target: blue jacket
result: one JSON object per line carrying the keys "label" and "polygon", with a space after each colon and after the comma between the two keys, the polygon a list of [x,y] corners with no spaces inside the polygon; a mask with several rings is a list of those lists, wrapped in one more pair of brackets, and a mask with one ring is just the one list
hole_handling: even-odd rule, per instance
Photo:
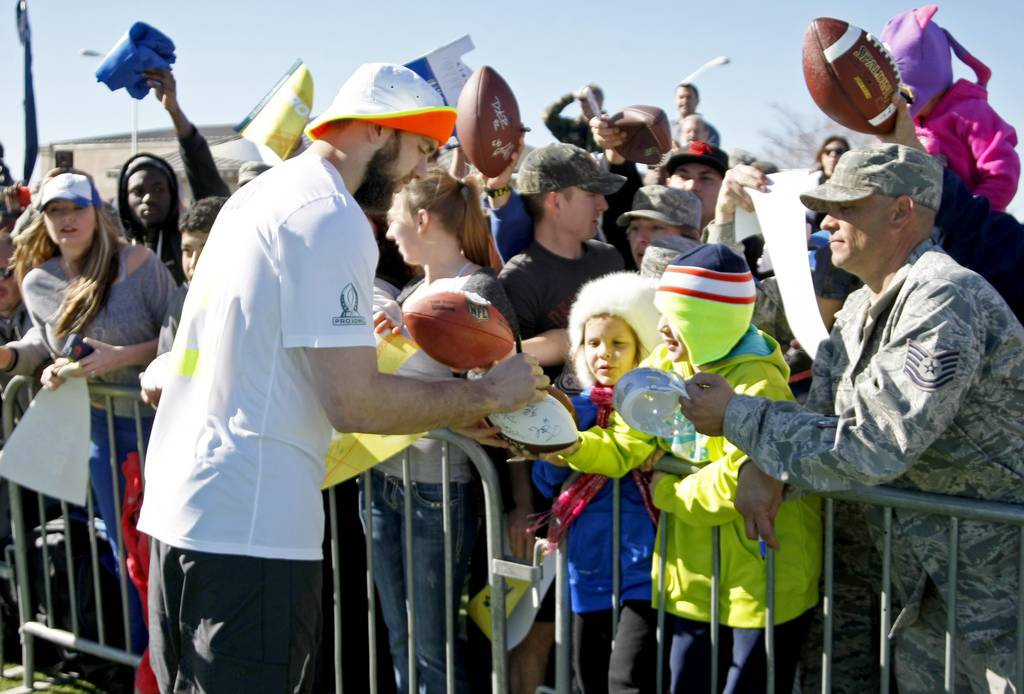
{"label": "blue jacket", "polygon": [[1010,214],[993,211],[987,198],[973,195],[957,175],[947,168],[944,172],[941,204],[935,220],[936,231],[932,238],[957,262],[983,276],[1000,294],[1020,320],[1024,323],[1024,283],[1021,279],[1024,268],[1024,226]]}
{"label": "blue jacket", "polygon": [[493,237],[501,259],[505,262],[522,252],[533,242],[533,222],[519,193],[514,190],[510,195],[509,199],[503,207],[490,210],[490,224]]}
{"label": "blue jacket", "polygon": [[[568,565],[573,613],[584,613],[611,609],[612,571],[613,483],[609,481],[570,527]],[[621,479],[621,507],[620,601],[639,600],[649,604],[651,600],[651,565],[655,541],[656,529],[646,511],[641,494],[630,475]],[[532,481],[544,496],[554,498],[560,493],[562,485],[572,472],[569,468],[558,467],[537,459],[532,468]],[[590,389],[573,398],[582,431],[588,429],[596,422],[596,408],[590,400]]]}

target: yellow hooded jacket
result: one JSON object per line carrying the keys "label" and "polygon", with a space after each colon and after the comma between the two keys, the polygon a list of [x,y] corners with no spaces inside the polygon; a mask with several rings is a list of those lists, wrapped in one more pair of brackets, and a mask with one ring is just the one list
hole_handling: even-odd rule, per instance
{"label": "yellow hooded jacket", "polygon": [[[655,506],[670,515],[666,518],[666,611],[690,620],[710,621],[711,611],[712,527],[721,527],[721,575],[719,609],[721,623],[738,628],[762,628],[765,622],[767,571],[757,540],[747,539],[743,518],[734,508],[739,468],[749,458],[721,436],[707,439],[708,458],[697,473],[684,477],[666,475],[652,491]],[[807,496],[783,502],[774,523],[781,549],[776,555],[776,623],[789,622],[817,604],[822,555],[821,503],[818,497]],[[701,366],[700,371],[721,374],[738,393],[778,400],[794,400],[787,383],[789,371],[776,340],[754,328],[726,358]],[[581,434],[581,446],[573,455],[564,457],[573,469],[619,478],[640,465],[659,447],[670,451],[669,442],[632,429],[615,412],[607,429],[594,428]],[[640,365],[675,372],[687,379],[694,375],[694,367],[687,361],[672,363],[664,346],[660,346]],[[660,537],[655,545],[652,603],[657,606]],[[752,333],[761,338],[766,349],[743,350],[744,344],[751,344]]]}

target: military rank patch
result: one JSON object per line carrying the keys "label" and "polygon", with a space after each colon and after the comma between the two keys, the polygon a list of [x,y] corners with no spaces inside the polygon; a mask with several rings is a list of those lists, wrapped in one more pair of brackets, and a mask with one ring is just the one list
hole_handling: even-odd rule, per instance
{"label": "military rank patch", "polygon": [[908,341],[904,371],[915,384],[926,392],[934,392],[955,378],[959,360],[959,351],[940,351],[930,352],[920,345],[912,341]]}

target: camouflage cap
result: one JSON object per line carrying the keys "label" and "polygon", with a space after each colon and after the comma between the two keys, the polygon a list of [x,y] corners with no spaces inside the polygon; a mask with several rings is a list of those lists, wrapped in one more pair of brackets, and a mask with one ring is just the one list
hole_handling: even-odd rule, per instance
{"label": "camouflage cap", "polygon": [[827,182],[801,195],[800,199],[805,206],[815,212],[826,212],[829,204],[857,202],[876,194],[880,194],[892,197],[907,195],[920,205],[935,211],[939,208],[942,190],[943,167],[938,160],[925,152],[898,144],[873,144],[846,152],[839,160],[831,177]]}
{"label": "camouflage cap", "polygon": [[525,156],[520,164],[517,181],[517,189],[522,194],[535,194],[559,191],[574,186],[591,193],[606,195],[611,194],[619,190],[625,182],[625,177],[602,170],[598,163],[584,150],[571,144],[557,143],[534,149]]}
{"label": "camouflage cap", "polygon": [[660,280],[667,266],[676,258],[682,254],[688,252],[701,245],[702,241],[682,236],[666,236],[655,240],[644,250],[640,271],[641,276]]}
{"label": "camouflage cap", "polygon": [[616,221],[618,226],[625,227],[629,225],[631,219],[639,217],[653,219],[669,225],[699,229],[702,211],[699,197],[692,192],[660,185],[650,185],[639,188],[633,198],[631,211],[621,214]]}

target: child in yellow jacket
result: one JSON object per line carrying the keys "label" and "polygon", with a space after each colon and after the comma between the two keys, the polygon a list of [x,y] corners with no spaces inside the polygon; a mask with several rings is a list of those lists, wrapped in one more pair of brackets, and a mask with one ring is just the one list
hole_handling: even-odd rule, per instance
{"label": "child in yellow jacket", "polygon": [[[746,537],[744,521],[734,506],[739,470],[748,457],[722,437],[691,436],[688,440],[668,441],[631,429],[616,413],[609,428],[582,432],[578,445],[561,455],[573,469],[620,478],[643,463],[659,448],[697,464],[701,470],[685,477],[658,473],[652,482],[654,505],[669,515],[665,524],[665,597],[671,637],[671,692],[708,691],[710,684],[710,638],[712,559],[712,527],[720,528],[720,616],[719,682],[723,692],[762,691],[766,683],[764,631],[767,596],[766,565],[759,543]],[[776,341],[750,324],[755,296],[754,281],[744,260],[724,246],[710,243],[676,257],[663,274],[656,296],[664,342],[640,366],[670,370],[687,379],[700,370],[724,376],[738,393],[793,400],[787,383],[789,371]],[[789,691],[818,593],[821,558],[820,500],[812,496],[784,502],[775,521],[781,549],[777,552],[775,601],[776,691]],[[654,562],[655,605],[660,582],[657,553]]]}

